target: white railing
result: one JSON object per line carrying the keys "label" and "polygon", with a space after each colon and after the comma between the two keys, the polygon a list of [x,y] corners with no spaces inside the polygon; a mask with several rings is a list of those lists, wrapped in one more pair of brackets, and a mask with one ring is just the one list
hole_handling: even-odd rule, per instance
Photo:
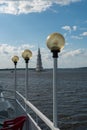
{"label": "white railing", "polygon": [[[19,97],[22,99],[26,106],[27,105],[30,109],[31,107],[31,109],[43,122],[52,130],[59,130],[59,128],[54,127],[53,122],[49,120],[46,116],[37,109],[30,101],[26,100],[26,99],[23,95],[22,97],[22,93],[21,95],[17,90],[16,93],[17,94],[16,98],[17,98],[17,95]],[[2,90],[7,92],[11,92],[15,93],[13,90]],[[15,99],[17,100],[18,100],[18,99]],[[15,94],[14,93],[14,95],[15,95]],[[4,98],[5,98],[5,97],[4,96]],[[12,97],[12,99],[13,99],[13,98]]]}
{"label": "white railing", "polygon": [[17,95],[19,95],[24,101],[27,106],[33,110],[33,112],[35,112],[37,116],[41,119],[42,119],[42,121],[46,124],[47,124],[48,127],[52,130],[59,130],[59,128],[55,128],[52,121],[51,121],[42,113],[33,105],[30,101],[26,100],[26,98],[21,95],[18,91],[16,91]]}

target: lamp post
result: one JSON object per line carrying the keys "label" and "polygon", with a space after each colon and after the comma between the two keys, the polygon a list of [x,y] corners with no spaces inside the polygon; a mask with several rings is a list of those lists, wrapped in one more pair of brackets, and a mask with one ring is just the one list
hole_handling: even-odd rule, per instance
{"label": "lamp post", "polygon": [[16,71],[16,66],[19,59],[19,57],[17,56],[13,56],[12,59],[13,62],[15,67],[15,69],[14,73],[15,71],[14,76],[14,80],[15,92],[15,100],[16,98],[16,94],[17,84]]}
{"label": "lamp post", "polygon": [[57,120],[58,122],[57,115],[57,63],[58,53],[64,48],[65,40],[63,36],[59,33],[54,33],[52,34],[47,37],[47,42],[46,40],[47,46],[51,51],[53,54],[53,62],[54,60],[53,64],[54,62],[53,67],[53,122],[55,127],[57,127]]}
{"label": "lamp post", "polygon": [[27,94],[28,90],[28,63],[30,59],[32,56],[32,52],[29,50],[28,49],[24,50],[24,52],[22,54],[23,59],[24,58],[26,65],[26,70],[25,83],[25,94],[27,100],[28,97],[28,92]]}

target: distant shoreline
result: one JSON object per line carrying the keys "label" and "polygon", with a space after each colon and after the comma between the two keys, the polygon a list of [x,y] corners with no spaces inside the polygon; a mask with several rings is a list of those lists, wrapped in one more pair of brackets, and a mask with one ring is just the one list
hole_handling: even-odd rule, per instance
{"label": "distant shoreline", "polygon": [[[58,68],[59,70],[63,69],[61,70],[72,69],[87,69],[87,67],[80,67],[76,68]],[[0,69],[0,71],[1,71],[14,70],[14,68],[7,68],[3,69]],[[52,70],[54,68],[45,68],[42,70]],[[17,68],[17,70],[25,70],[25,68]],[[29,70],[35,70],[36,72],[36,68],[29,68]]]}

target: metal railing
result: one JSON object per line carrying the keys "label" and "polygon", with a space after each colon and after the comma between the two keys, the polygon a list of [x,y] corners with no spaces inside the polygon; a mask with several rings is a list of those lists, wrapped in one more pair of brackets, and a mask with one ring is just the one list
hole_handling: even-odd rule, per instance
{"label": "metal railing", "polygon": [[[16,102],[17,100],[20,104],[19,105],[21,104],[19,100],[18,100],[19,97],[25,104],[26,105],[40,118],[51,130],[59,130],[59,128],[56,128],[53,124],[53,122],[48,119],[44,114],[39,111],[41,110],[39,110],[29,101],[21,94],[17,91],[16,90]],[[15,97],[15,92],[12,90],[4,90],[2,91],[9,92],[13,92],[14,93],[14,97]],[[5,98],[5,97],[4,96],[4,98]],[[9,99],[9,98],[8,97],[8,99]],[[12,99],[13,99],[13,98],[12,97]],[[22,107],[23,107],[23,106],[22,105]],[[25,109],[25,108],[24,107],[24,109]],[[18,98],[17,98],[17,97],[18,97]],[[15,99],[15,98],[14,98],[14,99]]]}
{"label": "metal railing", "polygon": [[26,105],[33,110],[34,114],[35,112],[37,116],[46,124],[47,124],[48,127],[52,130],[59,130],[59,128],[55,128],[52,121],[51,121],[42,113],[33,105],[30,101],[26,100],[26,98],[21,95],[18,91],[16,91],[17,95],[19,95],[23,100]]}

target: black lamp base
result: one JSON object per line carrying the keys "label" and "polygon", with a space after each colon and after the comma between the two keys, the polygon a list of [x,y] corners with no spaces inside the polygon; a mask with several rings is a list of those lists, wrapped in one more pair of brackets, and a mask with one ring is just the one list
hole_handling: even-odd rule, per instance
{"label": "black lamp base", "polygon": [[57,50],[51,50],[51,51],[53,54],[53,58],[58,58],[58,53],[61,51]]}

